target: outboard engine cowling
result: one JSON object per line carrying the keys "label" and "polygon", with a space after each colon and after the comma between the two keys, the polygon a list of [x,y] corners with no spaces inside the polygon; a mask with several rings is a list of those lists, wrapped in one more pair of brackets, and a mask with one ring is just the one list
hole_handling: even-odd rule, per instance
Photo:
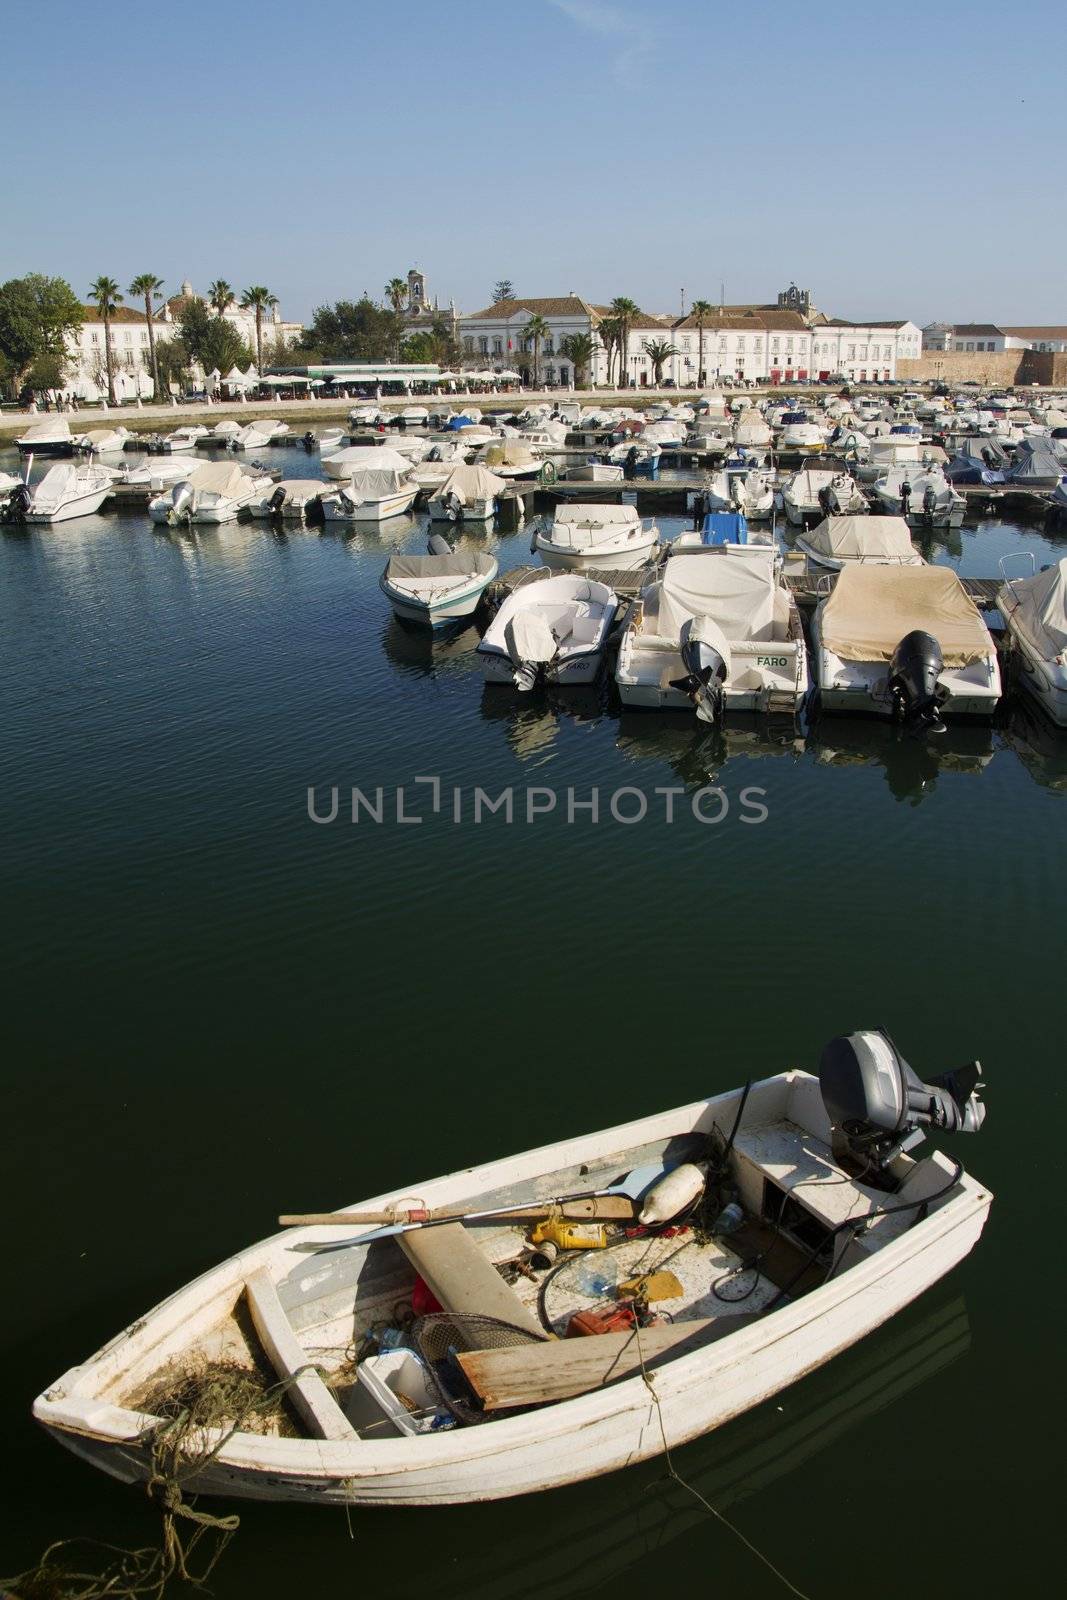
{"label": "outboard engine cowling", "polygon": [[275,489],[268,502],[268,512],[273,515],[280,514],[286,502],[287,496],[287,492],[282,486]]}
{"label": "outboard engine cowling", "polygon": [[730,666],[729,645],[717,624],[710,617],[695,617],[685,624],[681,632],[680,653],[687,672],[686,677],[670,681],[670,686],[687,695],[693,702],[699,720],[721,726],[725,708],[725,684],[729,676]]}
{"label": "outboard engine cowling", "polygon": [[21,520],[25,517],[31,506],[33,497],[27,483],[20,483],[11,491],[4,508],[5,519]]}
{"label": "outboard engine cowling", "polygon": [[307,452],[310,453],[314,450],[316,443],[316,435],[309,429],[304,435],[302,441]]}
{"label": "outboard engine cowling", "polygon": [[168,516],[169,521],[174,522],[191,516],[195,498],[195,488],[188,480],[183,480],[174,486],[171,495],[172,504]]}
{"label": "outboard engine cowling", "polygon": [[892,1184],[897,1158],[923,1140],[925,1128],[949,1132],[978,1132],[984,1120],[985,1108],[981,1100],[982,1076],[980,1061],[924,1080],[914,1072],[885,1031],[877,1028],[835,1038],[823,1049],[819,1072],[820,1091],[835,1134],[835,1149],[882,1184]]}
{"label": "outboard engine cowling", "polygon": [[928,483],[924,491],[923,500],[923,517],[928,524],[932,524],[937,505],[937,495],[933,485]]}
{"label": "outboard engine cowling", "polygon": [[559,642],[550,623],[538,610],[518,610],[505,627],[505,644],[514,669],[513,681],[519,692],[530,692],[545,678],[546,670],[556,659],[559,649]]}
{"label": "outboard engine cowling", "polygon": [[839,515],[841,511],[841,504],[835,488],[831,485],[824,485],[818,492],[817,498],[820,506],[825,516]]}
{"label": "outboard engine cowling", "polygon": [[898,643],[890,663],[888,688],[893,704],[894,719],[902,722],[919,732],[944,733],[946,728],[939,713],[946,695],[939,687],[939,678],[944,665],[942,650],[937,638],[922,630],[913,630]]}

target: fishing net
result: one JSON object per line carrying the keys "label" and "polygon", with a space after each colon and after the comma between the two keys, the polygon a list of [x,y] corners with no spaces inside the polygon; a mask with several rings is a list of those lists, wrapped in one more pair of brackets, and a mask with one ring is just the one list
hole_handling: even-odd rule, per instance
{"label": "fishing net", "polygon": [[461,1425],[481,1424],[493,1420],[482,1408],[467,1382],[461,1367],[455,1358],[458,1352],[502,1349],[543,1343],[537,1334],[489,1316],[443,1312],[428,1315],[416,1320],[411,1331],[412,1342],[423,1360],[440,1400]]}

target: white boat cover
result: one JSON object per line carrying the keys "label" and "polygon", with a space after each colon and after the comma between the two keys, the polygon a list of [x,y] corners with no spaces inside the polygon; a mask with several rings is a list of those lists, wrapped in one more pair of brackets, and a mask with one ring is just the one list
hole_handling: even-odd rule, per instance
{"label": "white boat cover", "polygon": [[577,503],[570,505],[561,505],[555,511],[554,524],[571,528],[580,527],[592,529],[624,526],[636,526],[641,521],[636,506],[627,504],[595,503]]}
{"label": "white boat cover", "polygon": [[505,480],[480,465],[461,465],[456,467],[432,497],[436,500],[442,500],[452,496],[462,505],[475,501],[489,501],[507,487]]}
{"label": "white boat cover", "polygon": [[534,609],[518,610],[508,622],[505,629],[505,643],[510,658],[514,664],[550,662],[557,653],[558,643],[547,617],[540,611]]}
{"label": "white boat cover", "polygon": [[272,496],[278,489],[285,490],[287,500],[292,501],[307,501],[329,491],[331,486],[318,479],[296,479],[292,480],[282,480],[269,492]]}
{"label": "white boat cover", "polygon": [[206,492],[230,498],[247,491],[249,477],[237,463],[225,462],[209,462],[196,467],[189,472],[187,480],[197,492]]}
{"label": "white boat cover", "polygon": [[[349,492],[354,499],[361,500],[380,499],[400,492],[405,488],[408,466],[405,462],[405,469],[403,473],[390,469],[364,468],[353,473],[347,483],[342,485],[345,492]],[[320,492],[324,486],[320,484]]]}
{"label": "white boat cover", "polygon": [[765,551],[754,552],[742,546],[720,546],[698,554],[671,556],[666,565],[660,587],[658,632],[667,638],[679,633],[688,619],[710,615],[728,638],[736,641],[768,637],[773,626],[776,576]]}
{"label": "white boat cover", "polygon": [[878,558],[893,561],[911,561],[915,553],[907,523],[902,517],[861,515],[828,517],[805,535],[806,543],[817,553],[837,559]]}
{"label": "white boat cover", "polygon": [[331,466],[342,465],[352,473],[366,468],[395,471],[399,474],[407,474],[411,468],[411,462],[396,450],[386,446],[351,446],[330,455],[326,459]]}
{"label": "white boat cover", "polygon": [[1046,659],[1051,659],[1067,649],[1067,556],[1058,562],[1027,579],[1015,580],[1001,589],[998,601],[1002,613],[1011,613]]}
{"label": "white boat cover", "polygon": [[71,462],[63,462],[49,468],[33,490],[33,499],[48,502],[84,491],[91,486],[85,481],[79,482],[79,467]]}
{"label": "white boat cover", "polygon": [[992,655],[993,643],[978,611],[953,570],[939,566],[893,566],[855,565],[843,569],[823,610],[821,628],[823,645],[845,661],[889,661],[904,635],[920,627],[938,639],[946,667],[962,667]]}
{"label": "white boat cover", "polygon": [[71,433],[69,425],[65,420],[56,420],[30,425],[21,437],[21,442],[27,445],[36,442],[43,443],[67,441],[71,440]]}

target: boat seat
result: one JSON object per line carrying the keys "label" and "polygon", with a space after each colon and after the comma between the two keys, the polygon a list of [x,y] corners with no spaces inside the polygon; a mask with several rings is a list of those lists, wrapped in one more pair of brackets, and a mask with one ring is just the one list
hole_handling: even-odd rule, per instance
{"label": "boat seat", "polygon": [[275,1283],[264,1266],[250,1274],[245,1283],[245,1295],[254,1326],[265,1351],[279,1378],[292,1381],[286,1395],[314,1438],[336,1441],[357,1439],[358,1435],[320,1375],[309,1363],[309,1357],[299,1342],[279,1297]]}
{"label": "boat seat", "polygon": [[457,1313],[489,1316],[513,1325],[542,1338],[548,1337],[539,1321],[501,1276],[460,1222],[414,1229],[398,1236],[398,1242],[417,1272],[444,1309]]}

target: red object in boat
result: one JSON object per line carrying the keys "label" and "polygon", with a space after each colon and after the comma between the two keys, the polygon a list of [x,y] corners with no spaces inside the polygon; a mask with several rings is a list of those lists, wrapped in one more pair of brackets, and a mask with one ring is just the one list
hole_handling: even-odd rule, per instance
{"label": "red object in boat", "polygon": [[412,1293],[412,1309],[415,1316],[419,1317],[432,1313],[439,1313],[444,1309],[421,1277],[417,1276],[415,1282]]}
{"label": "red object in boat", "polygon": [[567,1329],[566,1337],[596,1335],[619,1331],[629,1331],[633,1329],[636,1321],[632,1307],[619,1305],[606,1308],[602,1310],[593,1310],[577,1313],[571,1319]]}

